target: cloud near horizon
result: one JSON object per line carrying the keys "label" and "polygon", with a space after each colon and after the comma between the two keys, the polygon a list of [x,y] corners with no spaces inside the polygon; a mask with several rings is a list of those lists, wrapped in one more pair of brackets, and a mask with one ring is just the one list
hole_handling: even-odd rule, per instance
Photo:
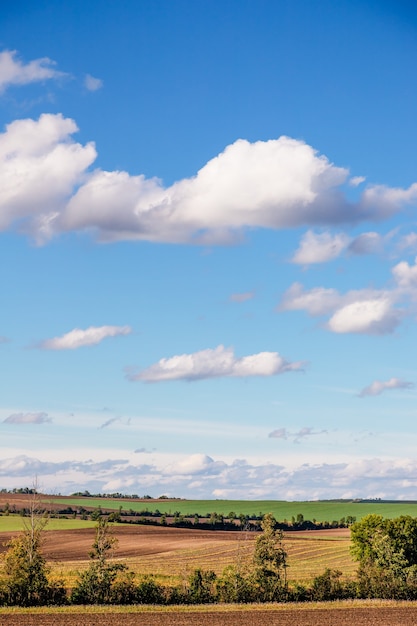
{"label": "cloud near horizon", "polygon": [[38,344],[38,348],[46,350],[71,350],[86,346],[96,345],[105,339],[109,337],[121,336],[131,334],[132,330],[130,326],[102,326],[100,327],[90,327],[84,330],[76,328],[69,332],[59,337],[44,340]]}
{"label": "cloud near horizon", "polygon": [[[240,138],[203,166],[194,177],[181,180],[166,188],[159,179],[118,171],[88,170],[98,156],[93,142],[80,145],[71,138],[78,129],[75,121],[60,114],[42,114],[38,120],[24,119],[11,122],[0,136],[0,230],[15,228],[30,235],[40,244],[63,232],[91,232],[99,241],[138,240],[205,245],[230,244],[240,240],[245,229],[263,228],[278,229],[305,226],[327,226],[386,219],[417,198],[417,182],[406,189],[367,185],[356,204],[349,202],[341,190],[350,175],[347,169],[336,166],[303,141],[284,136],[267,141],[250,142]],[[330,252],[344,244],[333,239],[327,247]],[[308,257],[306,249],[298,255]]]}
{"label": "cloud near horizon", "polygon": [[360,397],[375,396],[379,395],[388,390],[399,389],[409,389],[414,388],[414,383],[397,378],[392,378],[386,381],[376,380],[361,390],[358,395]]}
{"label": "cloud near horizon", "polygon": [[295,362],[290,362],[286,360],[276,352],[263,352],[243,357],[236,357],[233,348],[225,348],[222,344],[214,349],[208,349],[189,354],[176,355],[170,358],[163,358],[155,364],[136,373],[128,371],[126,375],[129,381],[142,381],[150,383],[172,380],[181,380],[194,381],[213,378],[230,377],[271,376],[291,371],[299,371],[303,369],[306,363],[301,361]]}
{"label": "cloud near horizon", "polygon": [[22,454],[17,456],[0,459],[0,475],[5,488],[25,487],[32,484],[34,474],[41,480],[43,487],[50,492],[68,494],[85,489],[94,492],[152,493],[155,497],[162,493],[175,497],[202,499],[217,497],[236,499],[276,499],[278,493],[281,500],[308,500],[342,498],[359,498],[414,499],[417,487],[417,461],[410,458],[394,459],[355,459],[349,462],[329,463],[305,463],[289,467],[284,464],[265,463],[253,464],[244,459],[237,459],[227,462],[215,459],[205,454],[192,454],[166,464],[134,464],[127,459],[119,458],[110,458],[100,461],[65,458],[59,461],[42,461],[35,457]]}

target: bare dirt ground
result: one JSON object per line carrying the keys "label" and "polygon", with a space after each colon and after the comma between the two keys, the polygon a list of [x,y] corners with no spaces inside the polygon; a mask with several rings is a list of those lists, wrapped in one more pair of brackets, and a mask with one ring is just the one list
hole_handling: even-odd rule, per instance
{"label": "bare dirt ground", "polygon": [[[183,549],[195,549],[210,544],[210,542],[230,544],[231,540],[236,542],[241,533],[237,531],[202,531],[177,528],[139,525],[114,526],[114,536],[118,539],[117,558],[134,557],[157,554]],[[43,548],[43,553],[47,560],[56,561],[74,561],[87,559],[96,533],[93,528],[62,531],[45,531],[45,542]],[[6,550],[5,545],[10,538],[19,533],[0,533],[0,553]]]}
{"label": "bare dirt ground", "polygon": [[212,610],[208,609],[203,612],[192,612],[172,611],[168,612],[154,611],[123,613],[113,613],[110,607],[107,612],[76,614],[65,613],[37,614],[33,613],[15,614],[0,614],[0,626],[81,626],[107,626],[111,624],[155,626],[353,626],[416,626],[416,609],[409,606],[395,607],[353,608],[282,608],[263,610],[254,609],[234,610],[229,608],[225,610]]}
{"label": "bare dirt ground", "polygon": [[[137,557],[187,549],[197,549],[212,543],[230,545],[230,542],[237,542],[242,536],[241,531],[209,531],[168,527],[138,525],[114,526],[114,536],[118,539],[117,558]],[[45,541],[43,551],[47,560],[64,562],[82,560],[87,559],[94,539],[94,528],[59,531],[45,531]],[[284,533],[288,539],[301,539],[307,536],[314,537],[349,537],[349,529],[332,529],[321,531],[297,531]],[[0,537],[0,553],[6,550],[5,545],[10,538],[19,533],[9,533],[1,532]],[[245,541],[254,541],[256,533],[250,533],[245,536]]]}

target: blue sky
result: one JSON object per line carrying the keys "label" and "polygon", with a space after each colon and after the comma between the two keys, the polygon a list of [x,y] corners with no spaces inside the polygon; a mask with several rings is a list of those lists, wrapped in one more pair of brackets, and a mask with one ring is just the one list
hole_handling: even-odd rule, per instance
{"label": "blue sky", "polygon": [[69,493],[80,489],[197,498],[244,498],[303,499],[355,497],[417,498],[416,368],[415,361],[417,301],[417,123],[417,11],[411,2],[280,0],[191,2],[182,0],[62,2],[5,2],[0,19],[0,255],[1,314],[0,485],[9,488],[39,483],[45,491]]}

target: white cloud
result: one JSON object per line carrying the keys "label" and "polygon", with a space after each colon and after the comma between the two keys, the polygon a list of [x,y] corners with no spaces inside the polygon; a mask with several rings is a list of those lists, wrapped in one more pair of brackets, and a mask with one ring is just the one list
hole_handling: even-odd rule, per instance
{"label": "white cloud", "polygon": [[349,184],[354,187],[356,187],[365,182],[366,178],[367,177],[361,176],[356,176],[349,179]]}
{"label": "white cloud", "polygon": [[352,333],[381,335],[391,333],[395,330],[404,315],[403,311],[394,307],[397,296],[395,292],[372,290],[368,289],[360,290],[353,290],[343,295],[333,289],[317,288],[306,290],[298,283],[294,283],[284,294],[277,310],[283,311],[292,310],[306,310],[311,316],[331,315],[326,325],[327,330],[337,333]]}
{"label": "white cloud", "polygon": [[407,189],[399,188],[392,188],[382,185],[371,185],[367,187],[363,193],[359,203],[360,207],[364,214],[368,213],[370,217],[377,219],[384,219],[389,217],[398,211],[399,207],[405,206],[413,202],[417,199],[417,183],[413,183]]}
{"label": "white cloud", "polygon": [[30,230],[34,236],[40,240],[49,236],[51,223],[65,205],[75,186],[83,180],[86,168],[93,162],[96,156],[94,145],[90,143],[85,146],[71,142],[70,135],[78,130],[74,122],[59,115],[43,114],[37,122],[29,119],[15,121],[6,126],[6,132],[0,135],[0,231],[5,230],[15,223]]}
{"label": "white cloud", "polygon": [[294,264],[307,265],[326,262],[337,258],[348,245],[350,240],[349,237],[342,233],[333,235],[328,232],[318,233],[308,230],[303,236],[301,240],[300,245],[291,260]]}
{"label": "white cloud", "polygon": [[101,79],[93,77],[92,75],[88,74],[87,73],[84,80],[84,84],[87,90],[93,92],[98,90],[103,87],[103,82]]}
{"label": "white cloud", "polygon": [[152,366],[137,373],[127,373],[128,380],[134,381],[157,382],[171,380],[184,380],[193,381],[211,378],[230,377],[271,376],[291,371],[302,370],[305,363],[300,361],[296,362],[290,362],[286,360],[276,352],[263,352],[243,357],[236,357],[233,348],[226,348],[221,344],[217,348],[204,350],[191,354],[184,354],[162,359]]}
{"label": "white cloud", "polygon": [[253,292],[249,292],[237,293],[231,294],[230,299],[231,302],[235,302],[240,303],[253,299],[255,295],[256,294],[252,291]]}
{"label": "white cloud", "polygon": [[47,350],[62,350],[75,349],[86,346],[96,345],[108,337],[112,337],[131,334],[132,330],[129,326],[103,326],[99,327],[90,327],[84,330],[77,328],[61,336],[45,340],[40,343],[38,347]]}
{"label": "white cloud", "polygon": [[6,50],[0,53],[0,94],[11,85],[22,85],[46,80],[59,78],[66,75],[54,69],[55,62],[46,57],[37,59],[25,64],[17,58],[17,51]]}
{"label": "white cloud", "polygon": [[400,322],[401,315],[399,311],[392,308],[392,300],[388,297],[381,297],[372,299],[356,301],[346,305],[337,310],[328,321],[327,325],[330,330],[336,333],[355,333],[380,335],[392,333]]}
{"label": "white cloud", "polygon": [[279,305],[278,310],[284,311],[293,310],[306,310],[311,316],[323,315],[331,312],[343,302],[343,297],[334,289],[329,289],[321,287],[305,291],[300,283],[294,283],[284,294]]}
{"label": "white cloud", "polygon": [[387,390],[400,389],[409,389],[414,387],[414,383],[397,378],[392,378],[386,381],[376,380],[366,387],[358,394],[360,397],[373,396],[379,395]]}
{"label": "white cloud", "polygon": [[5,423],[18,424],[41,424],[46,423],[52,421],[48,414],[44,412],[35,412],[33,413],[15,413],[10,415],[2,421]]}
{"label": "white cloud", "polygon": [[395,279],[400,288],[407,290],[414,290],[417,286],[417,257],[416,257],[414,266],[410,266],[406,261],[401,262],[392,268],[392,272]]}
{"label": "white cloud", "polygon": [[62,457],[57,461],[41,461],[35,457],[21,455],[0,458],[0,474],[4,487],[9,488],[31,485],[34,474],[40,478],[45,489],[67,493],[87,489],[92,492],[121,491],[127,493],[141,493],[145,490],[152,494],[168,493],[176,497],[187,497],[199,499],[222,497],[233,499],[276,499],[278,494],[281,499],[292,500],[379,497],[389,499],[417,499],[417,461],[413,458],[384,459],[371,458],[344,460],[339,462],[315,463],[304,462],[293,466],[273,463],[251,463],[243,459],[237,459],[226,462],[201,453],[180,457],[175,462],[154,464],[135,464],[124,458],[109,458],[102,461],[78,460]]}
{"label": "white cloud", "polygon": [[178,461],[174,464],[170,464],[163,469],[163,473],[172,476],[185,475],[183,476],[191,475],[195,475],[211,473],[218,473],[219,469],[225,468],[225,463],[216,463],[210,456],[203,454],[193,454]]}
{"label": "white cloud", "polygon": [[389,216],[417,197],[417,183],[404,190],[368,186],[356,204],[350,203],[341,190],[348,177],[348,170],[336,166],[304,142],[287,137],[251,143],[241,139],[226,147],[224,151],[212,159],[192,178],[181,180],[166,188],[158,179],[116,171],[88,170],[96,157],[94,144],[79,145],[71,138],[77,129],[75,121],[47,113],[36,120],[18,120],[7,126],[0,139],[0,230],[22,225],[39,242],[65,231],[91,231],[100,241],[135,240],[199,244],[227,244],[240,239],[245,228],[269,228],[274,229],[304,226],[327,226],[373,219],[378,220]]}

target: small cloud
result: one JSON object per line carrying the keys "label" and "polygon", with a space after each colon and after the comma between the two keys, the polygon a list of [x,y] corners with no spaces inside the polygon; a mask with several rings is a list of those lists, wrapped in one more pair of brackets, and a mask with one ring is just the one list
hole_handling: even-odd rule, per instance
{"label": "small cloud", "polygon": [[253,292],[236,293],[231,295],[229,299],[232,302],[241,303],[250,300],[254,298],[255,293],[252,291]]}
{"label": "small cloud", "polygon": [[6,50],[0,53],[0,93],[4,92],[10,85],[23,85],[36,82],[63,77],[65,74],[54,69],[55,62],[46,57],[37,59],[25,64],[17,58],[17,51],[11,50]]}
{"label": "small cloud", "polygon": [[[277,311],[304,310],[312,316],[331,315],[324,327],[332,332],[341,334],[348,333],[353,333],[375,335],[381,335],[393,333],[406,314],[404,310],[395,306],[399,294],[395,291],[365,289],[350,291],[343,295],[332,289],[327,289],[322,287],[306,290],[298,283],[294,283],[284,294],[278,307]],[[396,280],[409,283],[414,278],[415,270],[404,263],[392,269]]]}
{"label": "small cloud", "polygon": [[[152,452],[151,450],[147,450],[147,449],[143,447],[141,448],[135,449],[134,452],[136,454],[151,454]],[[154,448],[153,451],[155,450]]]}
{"label": "small cloud", "polygon": [[385,390],[400,389],[410,389],[414,387],[413,383],[396,378],[392,378],[387,381],[381,381],[377,380],[373,382],[368,386],[361,390],[358,397],[374,396],[382,394]]}
{"label": "small cloud", "polygon": [[10,342],[10,338],[9,340],[8,338],[4,336],[0,336],[0,344],[2,344],[9,343]]}
{"label": "small cloud", "polygon": [[388,297],[381,297],[371,299],[352,302],[336,310],[327,323],[327,328],[333,332],[342,334],[351,333],[378,335],[390,334],[394,331],[400,322],[401,312],[397,309],[392,309],[392,300]]}
{"label": "small cloud", "polygon": [[383,239],[378,233],[374,232],[366,232],[368,233],[363,233],[351,241],[348,247],[348,251],[353,254],[357,255],[361,255],[372,254],[377,253],[381,251],[383,246]]}
{"label": "small cloud", "polygon": [[99,428],[99,429],[103,429],[107,427],[116,422],[120,421],[120,418],[111,418],[102,424]]}
{"label": "small cloud", "polygon": [[268,438],[270,438],[287,439],[289,434],[286,428],[279,428],[269,433]]}
{"label": "small cloud", "polygon": [[86,346],[97,345],[106,338],[111,337],[130,334],[132,330],[130,326],[103,326],[99,327],[90,327],[84,330],[77,328],[61,336],[42,341],[38,346],[40,349],[51,350],[60,350],[75,349]]}
{"label": "small cloud", "polygon": [[353,187],[357,187],[358,186],[366,181],[366,177],[362,176],[356,176],[349,179],[349,185]]}
{"label": "small cloud", "polygon": [[314,436],[322,434],[327,434],[327,430],[316,431],[311,427],[302,427],[299,431],[295,432],[291,432],[284,428],[279,428],[269,433],[268,438],[274,438],[286,440],[291,439],[295,443],[300,443],[302,439],[307,437]]}
{"label": "small cloud", "polygon": [[309,230],[302,238],[299,247],[290,261],[295,264],[304,265],[316,264],[330,261],[338,257],[341,253],[348,245],[350,240],[348,236],[342,233],[333,235],[328,232],[318,233]]}
{"label": "small cloud", "polygon": [[417,286],[417,257],[416,257],[414,265],[410,265],[405,261],[399,263],[392,268],[392,273],[399,287],[403,289],[409,289],[414,290]]}
{"label": "small cloud", "polygon": [[33,413],[17,413],[9,415],[6,419],[3,420],[3,423],[20,424],[39,424],[51,422],[52,420],[47,413],[43,412],[37,412]]}
{"label": "small cloud", "polygon": [[327,434],[327,430],[314,431],[314,429],[310,427],[304,427],[295,433],[294,443],[300,443],[302,439],[306,438],[306,437],[319,435],[323,434]]}
{"label": "small cloud", "polygon": [[264,352],[243,357],[236,357],[232,348],[226,348],[221,344],[217,348],[204,350],[191,354],[184,354],[162,359],[152,366],[137,373],[127,370],[126,377],[131,381],[157,382],[171,380],[183,380],[192,381],[223,377],[237,377],[270,376],[303,369],[305,362],[290,362],[286,360],[276,352]]}
{"label": "small cloud", "polygon": [[84,81],[84,85],[88,91],[94,92],[102,88],[103,84],[102,80],[98,78],[96,78],[89,74],[88,73],[85,77]]}
{"label": "small cloud", "polygon": [[417,233],[413,232],[411,232],[402,237],[398,245],[399,249],[402,250],[410,249],[416,251],[417,249]]}

